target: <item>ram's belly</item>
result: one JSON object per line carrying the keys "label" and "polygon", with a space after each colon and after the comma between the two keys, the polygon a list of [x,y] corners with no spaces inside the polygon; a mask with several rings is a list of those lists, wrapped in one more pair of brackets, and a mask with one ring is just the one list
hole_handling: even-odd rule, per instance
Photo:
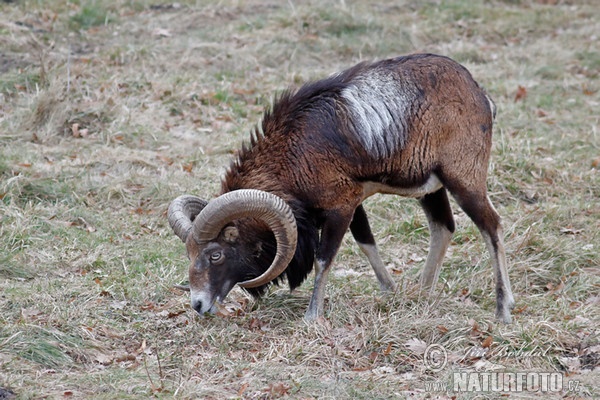
{"label": "ram's belly", "polygon": [[408,197],[419,198],[431,193],[438,191],[443,186],[436,174],[431,174],[429,178],[422,184],[418,186],[404,187],[391,186],[378,182],[372,182],[370,181],[363,183],[363,200],[377,193],[388,194],[393,194]]}

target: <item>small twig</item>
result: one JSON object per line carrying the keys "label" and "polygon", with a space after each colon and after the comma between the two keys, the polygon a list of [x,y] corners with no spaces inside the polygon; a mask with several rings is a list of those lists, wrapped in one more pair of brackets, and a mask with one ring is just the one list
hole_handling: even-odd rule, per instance
{"label": "small twig", "polygon": [[149,381],[150,381],[152,391],[155,392],[162,392],[164,388],[163,384],[165,379],[163,375],[162,368],[158,351],[156,351],[156,356],[158,365],[158,369],[160,382],[160,386],[158,387],[155,385],[150,375],[147,364],[147,360],[145,351],[142,351],[142,352],[144,359],[144,368]]}
{"label": "small twig", "polygon": [[158,365],[159,375],[160,380],[161,384],[159,390],[162,391],[164,387],[163,385],[164,379],[163,372],[162,374],[162,369],[161,365],[158,351],[156,351],[156,356]]}
{"label": "small twig", "polygon": [[40,81],[44,86],[47,82],[47,76],[45,64],[45,57],[46,47],[32,34],[30,34],[30,42],[32,46],[37,52],[37,56],[39,60],[40,64]]}
{"label": "small twig", "polygon": [[67,63],[67,96],[69,95],[70,91],[70,84],[71,76],[70,72],[71,54],[71,47],[69,42],[68,46]]}
{"label": "small twig", "polygon": [[149,371],[147,367],[147,363],[146,356],[145,352],[142,352],[144,360],[144,368],[151,385],[152,391],[155,391],[155,386],[149,373]]}

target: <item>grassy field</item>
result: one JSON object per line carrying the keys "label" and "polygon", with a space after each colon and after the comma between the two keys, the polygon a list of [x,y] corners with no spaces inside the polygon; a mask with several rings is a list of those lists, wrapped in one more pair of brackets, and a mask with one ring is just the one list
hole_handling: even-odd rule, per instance
{"label": "grassy field", "polygon": [[[600,398],[600,5],[596,0],[300,1],[181,1],[174,3],[146,0],[19,0],[0,2],[0,397],[38,398],[374,399],[409,398]],[[401,288],[395,296],[383,297],[369,265],[349,236],[345,239],[328,286],[325,321],[308,325],[302,319],[312,288],[312,277],[295,293],[277,286],[258,302],[236,288],[228,297],[222,314],[201,319],[188,307],[188,297],[172,286],[188,279],[184,246],[167,225],[166,210],[171,199],[186,192],[209,199],[219,191],[221,174],[277,92],[311,79],[321,78],[358,62],[423,51],[447,55],[464,64],[493,97],[498,107],[488,188],[504,223],[510,275],[517,302],[511,326],[494,321],[494,280],[484,243],[471,221],[453,204],[458,227],[443,268],[436,298],[425,300],[415,290],[429,244],[426,219],[415,200],[375,195],[365,202],[385,262]],[[453,371],[560,372],[565,390],[549,393],[454,392]],[[448,357],[444,368],[431,368],[424,349],[431,344],[443,345]]]}

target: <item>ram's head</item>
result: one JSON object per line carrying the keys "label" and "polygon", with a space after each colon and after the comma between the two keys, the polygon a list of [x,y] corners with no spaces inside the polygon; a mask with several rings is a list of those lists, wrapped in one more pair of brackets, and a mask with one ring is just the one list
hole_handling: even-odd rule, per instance
{"label": "ram's head", "polygon": [[[191,296],[191,306],[200,314],[217,312],[217,302],[222,302],[236,283],[245,288],[256,288],[267,284],[279,276],[287,267],[295,252],[297,241],[297,230],[294,214],[286,202],[277,196],[267,192],[248,189],[226,193],[209,202],[190,195],[184,195],[177,198],[169,205],[168,220],[174,232],[186,245],[187,253],[191,263],[189,269],[189,288]],[[244,229],[253,221],[268,228],[274,235],[277,246],[275,256],[270,266],[248,265],[259,259],[254,256],[261,245],[259,237],[250,237],[252,230]]]}

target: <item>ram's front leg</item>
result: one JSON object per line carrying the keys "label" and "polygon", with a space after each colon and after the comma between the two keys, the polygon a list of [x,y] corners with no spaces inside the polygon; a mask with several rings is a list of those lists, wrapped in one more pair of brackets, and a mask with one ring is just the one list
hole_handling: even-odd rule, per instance
{"label": "ram's front leg", "polygon": [[320,241],[317,250],[315,265],[315,277],[313,293],[307,310],[305,314],[305,319],[309,321],[313,321],[324,315],[324,303],[325,289],[330,268],[334,258],[337,253],[342,241],[344,235],[348,229],[353,214],[354,208],[348,212],[334,211],[328,211],[325,217],[325,221],[322,228]]}

